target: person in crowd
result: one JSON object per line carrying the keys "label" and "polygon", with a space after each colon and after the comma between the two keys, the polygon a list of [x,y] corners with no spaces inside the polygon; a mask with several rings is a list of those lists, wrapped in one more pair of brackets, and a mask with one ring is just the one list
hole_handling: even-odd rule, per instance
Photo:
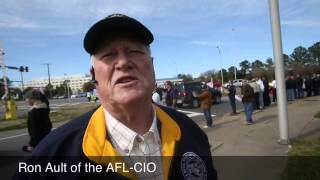
{"label": "person in crowd", "polygon": [[152,97],[152,101],[157,104],[162,105],[161,97],[160,96],[158,92],[157,93],[157,88],[155,88],[155,90],[153,92]]}
{"label": "person in crowd", "polygon": [[159,95],[161,103],[163,99],[163,97],[162,99],[163,95],[163,89],[162,88],[157,86],[156,89],[156,91]]}
{"label": "person in crowd", "polygon": [[287,98],[288,101],[293,101],[294,99],[294,84],[293,80],[291,76],[287,76],[287,78],[285,84],[286,84]]}
{"label": "person in crowd", "polygon": [[[102,173],[92,173],[80,172],[51,174],[53,173],[44,173],[39,176],[33,173],[17,173],[15,179],[104,179],[118,180],[123,179],[152,179],[156,180],[169,179],[208,179],[213,180],[217,179],[217,174],[213,164],[210,147],[207,135],[187,116],[173,109],[152,103],[152,93],[155,87],[155,75],[150,45],[153,41],[153,36],[150,30],[140,22],[133,18],[122,14],[112,14],[94,24],[87,32],[84,39],[84,48],[90,54],[93,80],[101,103],[98,107],[54,130],[36,147],[30,161],[35,161],[39,157],[47,157],[48,162],[52,161],[59,164],[72,157],[72,164],[86,164],[101,165]],[[139,162],[143,164],[153,163],[155,171],[135,171],[127,167],[132,167]],[[116,163],[121,163],[121,167],[114,171],[108,170],[111,164],[114,169]]]}
{"label": "person in crowd", "polygon": [[291,75],[290,77],[292,85],[293,91],[293,100],[297,99],[297,83],[296,79],[294,75]]}
{"label": "person in crowd", "polygon": [[311,79],[310,75],[307,75],[305,81],[305,86],[307,94],[307,98],[308,97],[312,96],[312,92],[313,86],[312,77]]}
{"label": "person in crowd", "polygon": [[304,97],[303,86],[303,79],[298,73],[296,76],[297,93],[297,98],[300,99]]}
{"label": "person in crowd", "polygon": [[317,76],[317,82],[316,80],[317,88],[317,93],[319,96],[320,92],[320,74],[315,75]]}
{"label": "person in crowd", "polygon": [[259,104],[260,100],[259,98],[260,96],[260,92],[261,90],[259,85],[256,81],[256,79],[252,79],[252,81],[248,84],[253,88],[254,92],[254,95],[255,99],[254,103],[253,107],[254,106],[253,108],[258,110],[259,108],[260,110],[260,102]]}
{"label": "person in crowd", "polygon": [[320,89],[319,80],[319,76],[318,76],[315,74],[313,74],[312,81],[312,88],[313,94],[314,96],[318,96],[319,94],[319,87]]}
{"label": "person in crowd", "polygon": [[272,97],[274,104],[277,100],[277,93],[276,88],[277,88],[276,84],[276,80],[274,79],[271,83],[272,91],[272,95],[273,99]]}
{"label": "person in crowd", "polygon": [[29,112],[28,113],[27,125],[30,138],[29,144],[22,147],[23,151],[28,152],[32,152],[33,150],[46,135],[50,133],[52,126],[51,121],[49,116],[50,112],[49,102],[45,95],[43,94],[38,90],[32,90],[27,93],[26,93],[25,97],[27,102],[30,106],[31,107]]}
{"label": "person in crowd", "polygon": [[246,124],[249,125],[253,124],[253,120],[252,115],[253,111],[254,97],[254,91],[252,87],[245,81],[243,84],[243,86],[241,92],[242,96],[242,100],[244,107],[244,109],[246,117]]}
{"label": "person in crowd", "polygon": [[229,86],[227,87],[228,91],[228,95],[230,103],[232,110],[231,115],[236,115],[238,114],[236,110],[236,101],[235,97],[236,93],[236,87],[234,85],[232,80],[229,81]]}
{"label": "person in crowd", "polygon": [[167,93],[166,94],[166,101],[165,101],[167,106],[172,108],[175,109],[176,109],[177,105],[178,92],[177,89],[174,88],[172,82],[167,80],[165,84]]}
{"label": "person in crowd", "polygon": [[262,79],[264,87],[263,98],[264,106],[269,106],[271,102],[270,103],[269,89],[270,91],[269,83],[268,79],[266,77],[262,77]]}
{"label": "person in crowd", "polygon": [[264,107],[264,96],[263,96],[265,89],[263,81],[262,81],[260,77],[257,82],[257,83],[260,87],[259,97],[259,101],[260,109],[263,109]]}
{"label": "person in crowd", "polygon": [[200,101],[200,108],[203,110],[204,116],[206,120],[206,125],[202,127],[205,128],[211,128],[213,123],[211,113],[212,99],[211,92],[209,90],[209,86],[205,85],[203,85],[201,93],[198,93],[195,91],[192,92],[194,97],[198,98]]}

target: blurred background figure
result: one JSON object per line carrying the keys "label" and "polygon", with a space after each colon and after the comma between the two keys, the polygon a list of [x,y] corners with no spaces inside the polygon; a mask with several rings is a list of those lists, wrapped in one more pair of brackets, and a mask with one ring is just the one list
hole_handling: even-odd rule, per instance
{"label": "blurred background figure", "polygon": [[166,96],[166,106],[170,107],[174,109],[176,109],[177,105],[177,102],[178,92],[173,86],[172,82],[170,81],[166,81],[165,86],[167,91]]}
{"label": "blurred background figure", "polygon": [[25,96],[27,102],[31,107],[29,112],[28,113],[28,117],[27,121],[28,131],[30,138],[29,144],[24,146],[23,147],[23,151],[28,152],[32,152],[32,151],[46,135],[50,133],[52,126],[49,116],[50,111],[49,102],[45,95],[43,94],[38,90],[32,90],[28,92],[27,92]]}
{"label": "blurred background figure", "polygon": [[269,88],[269,82],[267,78],[266,77],[262,77],[262,81],[264,86],[263,97],[264,106],[269,106],[271,102],[270,103]]}
{"label": "blurred background figure", "polygon": [[247,125],[249,125],[253,124],[252,114],[253,112],[253,106],[255,98],[254,95],[254,91],[252,87],[245,81],[244,82],[242,88],[241,94],[243,95],[242,100],[244,107],[246,117],[246,121]]}
{"label": "blurred background figure", "polygon": [[236,93],[236,88],[233,83],[234,82],[230,80],[229,82],[230,86],[228,86],[228,93],[229,91],[228,95],[230,102],[230,103],[232,110],[231,115],[235,115],[237,114],[236,107],[236,101],[235,97]]}
{"label": "blurred background figure", "polygon": [[277,100],[276,87],[276,80],[274,80],[271,82],[272,90],[273,102],[275,103]]}
{"label": "blurred background figure", "polygon": [[256,82],[257,82],[258,85],[259,83],[260,88],[259,97],[259,101],[260,109],[263,109],[264,107],[264,101],[263,94],[265,90],[264,84],[262,80],[261,79],[260,77]]}
{"label": "blurred background figure", "polygon": [[296,76],[297,92],[297,98],[299,99],[304,97],[303,86],[303,81],[302,77],[298,74]]}
{"label": "blurred background figure", "polygon": [[259,85],[256,81],[256,79],[252,79],[249,85],[253,88],[254,92],[254,99],[253,108],[257,110],[260,109],[260,95],[261,89]]}
{"label": "blurred background figure", "polygon": [[208,128],[212,127],[212,120],[211,111],[212,99],[211,92],[209,90],[209,86],[205,85],[203,85],[202,88],[202,92],[200,93],[198,93],[195,91],[192,92],[193,96],[200,99],[200,107],[203,111],[206,121],[206,125],[202,127],[204,128]]}
{"label": "blurred background figure", "polygon": [[310,76],[308,75],[307,74],[305,81],[305,88],[307,93],[307,97],[313,96],[312,95],[312,80]]}
{"label": "blurred background figure", "polygon": [[291,76],[288,76],[286,82],[287,99],[289,101],[293,101],[294,99],[294,81]]}
{"label": "blurred background figure", "polygon": [[152,100],[154,103],[162,105],[162,99],[158,89],[160,88],[157,87],[157,83],[156,86],[153,92],[152,96]]}
{"label": "blurred background figure", "polygon": [[320,87],[319,80],[320,82],[319,77],[320,79],[319,75],[313,74],[312,81],[312,86],[313,94],[314,96],[318,96],[319,94],[319,87],[320,89],[319,85]]}

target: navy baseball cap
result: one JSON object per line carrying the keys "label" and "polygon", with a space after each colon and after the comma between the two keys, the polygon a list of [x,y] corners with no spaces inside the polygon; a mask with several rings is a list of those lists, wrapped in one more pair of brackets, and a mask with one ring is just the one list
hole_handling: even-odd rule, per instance
{"label": "navy baseball cap", "polygon": [[150,45],[154,39],[152,34],[150,30],[148,29],[141,23],[135,19],[122,14],[112,14],[94,24],[88,31],[85,36],[84,41],[84,47],[86,51],[90,54],[94,54],[103,42],[111,38],[119,36],[129,36],[134,38],[138,40],[147,45]]}

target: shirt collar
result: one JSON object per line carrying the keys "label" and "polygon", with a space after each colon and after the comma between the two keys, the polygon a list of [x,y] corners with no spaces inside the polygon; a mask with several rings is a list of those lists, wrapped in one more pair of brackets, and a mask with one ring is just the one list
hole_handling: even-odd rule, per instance
{"label": "shirt collar", "polygon": [[156,142],[160,142],[160,138],[157,126],[157,119],[156,112],[153,107],[153,118],[152,123],[149,129],[145,134],[141,136],[136,132],[131,129],[125,125],[120,121],[111,115],[107,110],[103,108],[104,109],[105,119],[108,134],[112,143],[115,147],[121,153],[130,154],[132,150],[134,141],[135,140],[137,136],[144,137],[148,136],[152,136]]}

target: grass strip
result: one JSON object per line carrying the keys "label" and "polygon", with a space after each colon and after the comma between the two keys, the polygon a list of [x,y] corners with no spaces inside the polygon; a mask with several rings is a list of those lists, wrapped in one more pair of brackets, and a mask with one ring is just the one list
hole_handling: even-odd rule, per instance
{"label": "grass strip", "polygon": [[[64,106],[58,109],[51,110],[50,117],[52,123],[67,121],[75,118],[97,107],[97,104],[89,103],[91,104],[86,103],[85,104],[81,104],[72,106]],[[15,120],[7,120],[1,119],[0,122],[0,131],[5,131],[17,129],[22,129],[27,127],[27,116],[26,114],[19,117]]]}
{"label": "grass strip", "polygon": [[291,149],[288,155],[286,166],[282,174],[282,179],[285,180],[319,180],[320,178],[320,138],[316,139],[308,140],[302,139],[296,140],[293,144]]}

